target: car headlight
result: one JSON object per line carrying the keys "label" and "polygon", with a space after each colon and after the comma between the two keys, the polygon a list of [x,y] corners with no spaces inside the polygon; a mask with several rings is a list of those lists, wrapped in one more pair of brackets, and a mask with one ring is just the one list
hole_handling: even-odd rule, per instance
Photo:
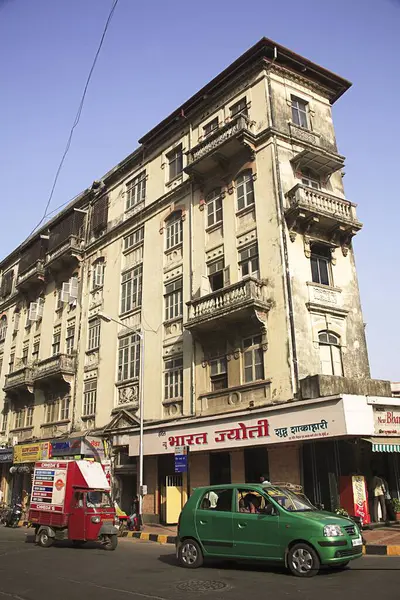
{"label": "car headlight", "polygon": [[343,536],[344,534],[340,526],[338,525],[326,525],[324,528],[324,536],[329,537],[334,537]]}

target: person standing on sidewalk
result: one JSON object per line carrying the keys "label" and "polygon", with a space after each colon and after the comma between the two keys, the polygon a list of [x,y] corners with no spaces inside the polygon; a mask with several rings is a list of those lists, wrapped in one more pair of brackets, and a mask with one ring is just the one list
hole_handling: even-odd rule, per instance
{"label": "person standing on sidewalk", "polygon": [[382,514],[382,518],[383,522],[386,522],[387,518],[386,510],[385,495],[386,490],[385,485],[381,477],[375,472],[371,483],[372,492],[373,496],[373,512],[374,522],[379,522],[378,509],[380,504]]}

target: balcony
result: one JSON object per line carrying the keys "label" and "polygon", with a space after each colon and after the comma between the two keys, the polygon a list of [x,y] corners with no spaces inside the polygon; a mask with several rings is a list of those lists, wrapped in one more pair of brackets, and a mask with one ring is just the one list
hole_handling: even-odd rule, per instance
{"label": "balcony", "polygon": [[16,286],[18,290],[22,291],[42,285],[44,282],[45,277],[44,264],[44,260],[39,259],[25,271],[19,274],[17,279]]}
{"label": "balcony", "polygon": [[216,391],[202,394],[197,398],[196,407],[196,415],[201,416],[223,414],[240,410],[245,410],[249,408],[259,408],[266,405],[271,404],[271,384],[270,380],[264,380]]}
{"label": "balcony", "polygon": [[303,231],[313,225],[318,229],[333,234],[337,232],[343,235],[348,235],[352,236],[362,228],[362,224],[358,220],[356,214],[356,205],[349,201],[319,190],[298,184],[286,194],[288,205],[285,212],[287,222],[290,229]]}
{"label": "balcony", "polygon": [[250,123],[246,116],[241,115],[219,128],[194,147],[188,154],[188,163],[185,171],[189,174],[196,173],[194,174],[203,175],[216,167],[228,162],[234,156],[246,147],[252,152],[252,143],[254,140],[254,136],[250,130]]}
{"label": "balcony", "polygon": [[5,382],[3,389],[6,392],[11,395],[26,391],[33,393],[34,373],[34,369],[30,366],[22,365],[16,369],[10,374],[6,375]]}
{"label": "balcony", "polygon": [[386,397],[391,397],[391,387],[389,381],[362,378],[362,379],[343,377],[331,375],[313,375],[300,380],[300,384],[301,396],[303,400],[314,399],[324,397],[335,396],[345,394]]}
{"label": "balcony", "polygon": [[76,361],[75,356],[60,354],[43,360],[39,361],[34,372],[34,382],[39,388],[42,384],[47,385],[57,381],[60,382],[64,381],[70,385],[76,372]]}
{"label": "balcony", "polygon": [[46,259],[46,267],[48,267],[55,271],[66,269],[79,262],[83,252],[83,238],[77,236],[71,235],[63,243],[54,250],[49,252]]}
{"label": "balcony", "polygon": [[267,297],[267,289],[265,284],[261,281],[252,277],[248,277],[243,280],[235,284],[228,286],[199,298],[188,303],[189,309],[189,318],[184,327],[189,330],[199,330],[206,331],[220,329],[224,329],[228,326],[232,326],[235,323],[249,319],[257,313],[258,320],[263,320],[262,315],[266,318],[266,314],[269,310],[270,306],[270,302]]}

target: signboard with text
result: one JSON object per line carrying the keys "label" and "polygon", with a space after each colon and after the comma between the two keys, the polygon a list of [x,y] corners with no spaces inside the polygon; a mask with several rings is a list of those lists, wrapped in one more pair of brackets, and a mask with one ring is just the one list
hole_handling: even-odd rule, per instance
{"label": "signboard with text", "polygon": [[50,442],[40,442],[38,443],[23,444],[14,446],[14,451],[13,462],[17,464],[26,463],[33,463],[37,461],[44,460],[48,459],[50,455]]}
{"label": "signboard with text", "polygon": [[374,407],[374,433],[378,435],[388,435],[386,436],[395,435],[400,436],[400,407],[392,406],[387,407],[383,406],[381,407]]}
{"label": "signboard with text", "polygon": [[[257,416],[253,413],[227,418],[211,419],[163,428],[148,430],[144,432],[144,451],[146,455],[153,454],[174,453],[176,448],[182,446],[189,446],[190,452],[216,450],[231,448],[302,441],[307,440],[317,440],[345,434],[346,426],[343,405],[338,401],[326,402],[310,407],[291,407],[290,411],[283,409],[261,413]],[[129,439],[129,456],[137,456],[139,447],[139,435],[132,435]]]}
{"label": "signboard with text", "polygon": [[188,471],[188,448],[185,446],[176,446],[175,449],[175,473],[184,473]]}

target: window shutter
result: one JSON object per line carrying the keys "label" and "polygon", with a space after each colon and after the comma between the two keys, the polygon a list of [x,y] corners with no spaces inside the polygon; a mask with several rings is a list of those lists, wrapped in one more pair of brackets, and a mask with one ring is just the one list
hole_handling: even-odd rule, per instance
{"label": "window shutter", "polygon": [[37,316],[38,320],[42,318],[43,317],[44,305],[44,300],[43,298],[39,298],[37,304]]}
{"label": "window shutter", "polygon": [[230,285],[230,267],[229,265],[223,269],[223,279],[224,287]]}
{"label": "window shutter", "polygon": [[62,284],[61,297],[61,302],[68,303],[70,298],[70,292],[71,286],[70,282],[65,282]]}
{"label": "window shutter", "polygon": [[324,375],[333,375],[333,368],[331,357],[330,346],[322,344],[321,343],[320,348],[321,373]]}
{"label": "window shutter", "polygon": [[78,278],[76,277],[72,277],[69,283],[69,300],[76,300],[78,297]]}
{"label": "window shutter", "polygon": [[11,270],[4,274],[3,273],[2,281],[0,289],[0,295],[1,297],[5,297],[11,294],[12,290],[13,278],[14,272],[15,271]]}
{"label": "window shutter", "polygon": [[19,328],[20,317],[20,313],[19,312],[15,312],[14,315],[14,332],[17,332]]}
{"label": "window shutter", "polygon": [[210,285],[209,278],[205,276],[202,276],[201,287],[201,296],[206,295],[210,293]]}
{"label": "window shutter", "polygon": [[29,308],[29,315],[28,317],[29,321],[37,321],[38,319],[38,308],[39,304],[35,302],[31,302]]}
{"label": "window shutter", "polygon": [[91,227],[92,233],[97,233],[102,230],[106,229],[108,221],[108,196],[102,196],[93,206],[93,211],[92,216]]}

